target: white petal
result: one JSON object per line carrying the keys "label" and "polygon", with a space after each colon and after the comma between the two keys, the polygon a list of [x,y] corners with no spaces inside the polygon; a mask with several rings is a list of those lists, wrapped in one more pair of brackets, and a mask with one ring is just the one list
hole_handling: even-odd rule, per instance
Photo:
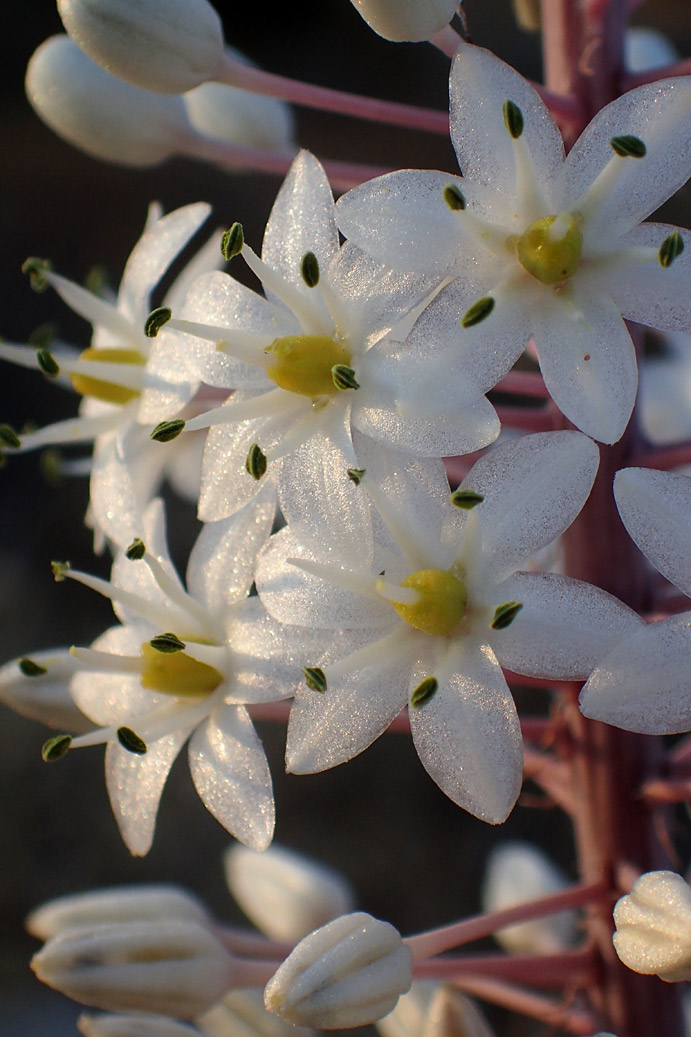
{"label": "white petal", "polygon": [[[130,465],[135,455],[126,450],[127,429],[123,428],[116,433],[98,437],[95,443],[90,485],[90,503],[97,525],[114,543],[123,548],[131,542],[141,527],[141,501],[137,499]],[[151,447],[149,442],[144,448]]]}
{"label": "white petal", "polygon": [[341,197],[337,204],[338,224],[343,234],[363,250],[394,269],[425,272],[442,276],[453,274],[456,262],[464,264],[463,251],[476,249],[475,241],[464,227],[461,213],[451,210],[444,199],[444,189],[452,184],[460,189],[468,202],[479,192],[474,185],[457,176],[438,171],[402,170],[385,175],[352,189]]}
{"label": "white petal", "polygon": [[634,347],[624,323],[611,299],[594,287],[588,292],[581,286],[572,300],[549,296],[546,292],[534,315],[533,331],[542,373],[551,396],[564,415],[585,433],[608,445],[618,441],[627,426],[636,396],[637,384],[637,367]]}
{"label": "white petal", "polygon": [[146,318],[149,308],[149,294],[179,252],[208,217],[212,207],[205,203],[194,203],[171,212],[145,231],[130,255],[126,265],[118,296],[118,308],[136,323]]}
{"label": "white petal", "polygon": [[548,544],[567,528],[579,512],[588,496],[598,467],[599,451],[592,441],[576,432],[561,431],[529,435],[501,444],[476,463],[461,484],[461,488],[474,490],[484,495],[484,501],[471,515],[477,514],[481,530],[484,563],[497,581],[509,575],[533,554]]}
{"label": "white petal", "polygon": [[383,733],[406,704],[411,667],[415,660],[416,640],[398,627],[397,649],[382,649],[377,661],[329,684],[323,693],[301,688],[292,706],[288,728],[285,765],[290,773],[312,773],[324,770],[349,760],[364,750]]}
{"label": "white petal", "polygon": [[614,239],[645,219],[685,183],[691,170],[691,80],[686,76],[643,85],[619,97],[600,111],[585,130],[568,155],[564,168],[564,204],[574,206],[614,155],[609,141],[615,136],[632,135],[643,140],[648,152],[643,158],[620,158],[620,174],[610,191],[598,222],[603,231]]}
{"label": "white petal", "polygon": [[629,468],[617,473],[614,484],[615,497],[620,514],[628,531],[639,547],[662,574],[686,594],[691,596],[691,478],[674,473],[635,468]]}
{"label": "white petal", "polygon": [[148,745],[147,753],[141,756],[128,752],[116,742],[109,743],[106,753],[106,781],[113,811],[123,839],[133,856],[145,856],[152,846],[159,800],[173,762],[190,733],[188,727]]}
{"label": "white petal", "polygon": [[168,419],[182,409],[191,399],[199,387],[199,379],[190,362],[189,336],[170,331],[163,328],[152,345],[147,364],[144,389],[141,396],[137,419],[142,424],[152,424]]}
{"label": "white petal", "polygon": [[253,579],[257,553],[270,535],[276,509],[275,496],[269,487],[265,487],[257,498],[234,516],[216,523],[205,524],[190,555],[187,573],[187,586],[190,594],[213,615],[219,615],[227,605],[244,597],[249,591]]}
{"label": "white petal", "polygon": [[0,666],[0,701],[21,715],[59,729],[75,733],[80,733],[90,730],[93,726],[79,709],[69,694],[69,685],[77,664],[66,648],[33,652],[28,656],[29,660],[46,669],[46,673],[28,677],[20,670],[17,659]]}
{"label": "white petal", "polygon": [[495,188],[506,196],[516,197],[515,161],[514,156],[516,146],[504,124],[502,108],[505,101],[510,100],[520,108],[524,121],[523,137],[530,153],[535,179],[541,190],[546,192],[561,168],[564,154],[563,141],[552,116],[530,84],[512,68],[488,51],[477,47],[462,44],[454,60],[450,78],[450,109],[451,135],[464,176]]}
{"label": "white petal", "polygon": [[189,764],[195,786],[206,807],[221,824],[239,840],[257,850],[267,849],[273,835],[275,812],[270,773],[264,751],[247,712],[243,707],[222,706],[212,714],[207,723],[198,728],[190,743]]}
{"label": "white petal", "polygon": [[291,284],[304,287],[301,275],[301,262],[307,251],[315,253],[321,269],[325,268],[338,249],[338,234],[335,221],[333,196],[327,177],[319,161],[308,151],[303,150],[296,158],[275,200],[265,231],[262,249],[262,260],[273,268],[281,272]]}
{"label": "white petal", "polygon": [[[73,677],[70,687],[71,694],[80,709],[98,725],[129,724],[134,716],[147,712],[160,702],[163,696],[156,696],[142,687],[138,676],[126,673],[96,673],[92,670],[82,670]],[[151,628],[140,624],[125,627],[117,626],[109,629],[92,643],[91,648],[116,655],[138,655],[143,641],[152,636]]]}
{"label": "white petal", "polygon": [[562,680],[585,679],[620,640],[636,632],[642,623],[637,614],[606,592],[588,584],[560,575],[545,573],[517,573],[495,588],[495,605],[515,600],[524,606],[508,628],[488,632],[488,638],[501,665],[522,674]]}
{"label": "white petal", "polygon": [[[631,231],[617,243],[617,249],[646,247],[656,250],[649,262],[642,263],[633,258],[630,264],[618,263],[614,269],[603,271],[602,284],[624,317],[663,330],[691,332],[691,301],[688,288],[691,278],[691,236],[680,228],[661,223],[645,223]],[[666,268],[662,267],[656,254],[664,240],[674,232],[679,232],[685,243],[684,251]]]}
{"label": "white petal", "polygon": [[[411,730],[417,751],[426,770],[447,796],[478,818],[494,824],[503,822],[511,811],[520,790],[522,778],[522,742],[519,723],[512,697],[491,649],[468,645],[459,648],[457,661],[457,671],[441,683],[434,696],[419,708],[409,708]],[[420,672],[415,674],[411,689],[424,677],[434,674]]]}
{"label": "white petal", "polygon": [[580,701],[581,710],[586,716],[628,730],[648,734],[670,734],[691,730],[691,675],[689,669],[691,650],[691,613],[685,613],[646,626],[632,637],[620,643],[602,662],[583,689]]}

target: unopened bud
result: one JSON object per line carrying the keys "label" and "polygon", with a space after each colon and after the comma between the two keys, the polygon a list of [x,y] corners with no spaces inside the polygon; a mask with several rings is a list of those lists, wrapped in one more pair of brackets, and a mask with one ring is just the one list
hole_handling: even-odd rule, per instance
{"label": "unopened bud", "polygon": [[[498,847],[489,857],[482,893],[483,909],[489,912],[502,910],[532,900],[558,893],[567,887],[567,880],[557,867],[539,850],[527,843],[510,842]],[[515,953],[542,954],[558,953],[572,944],[576,933],[575,912],[562,912],[548,917],[511,925],[495,933],[495,939],[506,950]]]}
{"label": "unopened bud", "polygon": [[202,1037],[202,1032],[195,1027],[161,1016],[123,1015],[107,1015],[93,1016],[85,1014],[78,1019],[77,1028],[84,1037]]}
{"label": "unopened bud", "polygon": [[484,1017],[473,1001],[450,985],[434,981],[415,981],[408,993],[401,997],[393,1012],[376,1024],[381,1037],[495,1037]]}
{"label": "unopened bud", "polygon": [[289,1022],[329,1029],[357,1027],[375,1022],[392,1010],[401,994],[409,990],[412,979],[412,954],[394,927],[367,914],[360,912],[342,916],[303,939],[281,966],[266,986],[264,998],[267,1009]]}
{"label": "unopened bud", "polygon": [[26,920],[26,928],[32,936],[45,941],[69,929],[82,928],[87,926],[134,921],[168,921],[173,920],[194,922],[204,925],[208,919],[206,909],[197,899],[183,890],[173,886],[153,885],[125,886],[66,896],[49,901],[35,909]]}
{"label": "unopened bud", "polygon": [[427,40],[449,23],[456,13],[458,6],[458,0],[382,0],[351,0],[357,10],[374,31],[385,38],[397,42],[417,42]]}
{"label": "unopened bud", "polygon": [[623,963],[636,972],[649,975],[654,974],[668,982],[691,980],[691,889],[681,876],[671,871],[656,871],[643,874],[634,884],[630,894],[621,898],[614,908],[615,933],[613,939],[616,952]]}
{"label": "unopened bud", "polygon": [[261,853],[238,844],[232,847],[225,856],[225,869],[228,885],[234,897],[248,918],[264,933],[278,942],[295,943],[329,921],[351,910],[353,905],[352,891],[344,878],[335,871],[296,852],[274,845]]}
{"label": "unopened bud", "polygon": [[221,21],[216,11],[207,0],[58,0],[58,9],[67,32],[90,58],[116,76],[143,89],[162,93],[181,94],[216,76],[223,59],[224,42]]}
{"label": "unopened bud", "polygon": [[32,961],[32,967],[39,979],[77,1001],[112,1012],[140,1011],[170,1015],[183,1019],[195,1019],[222,998],[233,982],[234,960],[206,927],[187,921],[173,921],[113,923],[67,930],[48,941]]}
{"label": "unopened bud", "polygon": [[67,35],[50,37],[34,53],[28,65],[25,85],[28,99],[39,116],[54,132],[74,146],[100,160],[135,167],[155,166],[182,149],[192,131],[182,99],[149,92],[118,79],[93,61]]}

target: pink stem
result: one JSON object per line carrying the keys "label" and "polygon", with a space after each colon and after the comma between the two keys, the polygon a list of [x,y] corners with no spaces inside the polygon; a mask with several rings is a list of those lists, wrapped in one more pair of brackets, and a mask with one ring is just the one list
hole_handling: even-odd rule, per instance
{"label": "pink stem", "polygon": [[233,961],[231,968],[231,980],[233,989],[241,988],[264,987],[283,962],[281,961],[256,961],[238,958]]}
{"label": "pink stem", "polygon": [[328,88],[316,86],[254,68],[226,54],[216,80],[227,85],[278,98],[300,105],[350,116],[448,136],[449,126],[447,113],[425,108],[376,99]]}
{"label": "pink stem", "polygon": [[258,933],[238,928],[220,925],[214,925],[213,932],[218,940],[233,954],[239,957],[246,957],[258,959],[276,959],[283,960],[294,950],[294,944],[272,941]]}
{"label": "pink stem", "polygon": [[562,892],[505,909],[480,915],[452,924],[409,937],[404,940],[413,953],[414,959],[420,960],[486,936],[515,923],[540,918],[566,910],[579,908],[587,904],[603,900],[607,893],[608,884],[602,879],[595,882],[576,885]]}
{"label": "pink stem", "polygon": [[667,446],[651,447],[634,452],[630,462],[635,466],[652,468],[662,470],[668,470],[691,463],[691,440]]}
{"label": "pink stem", "polygon": [[[283,175],[287,173],[291,166],[295,156],[279,152],[236,146],[211,138],[194,134],[185,143],[185,153],[194,158],[208,161],[224,169],[236,171],[252,171]],[[388,170],[356,163],[328,160],[324,160],[323,165],[333,185],[340,190],[347,190],[367,180],[380,175]]]}
{"label": "pink stem", "polygon": [[557,954],[535,955],[480,955],[444,957],[415,962],[414,971],[415,978],[430,978],[447,981],[467,976],[496,977],[543,988],[559,988],[570,982],[585,982],[593,969],[595,958],[593,947],[582,950]]}
{"label": "pink stem", "polygon": [[514,370],[510,372],[495,386],[493,391],[508,392],[523,396],[534,397],[547,400],[549,396],[541,373]]}
{"label": "pink stem", "polygon": [[448,25],[442,29],[431,37],[429,42],[439,50],[447,57],[453,59],[459,46],[464,42],[461,36],[453,29],[451,25]]}
{"label": "pink stem", "polygon": [[474,997],[540,1021],[555,1029],[577,1035],[595,1032],[598,1022],[593,1014],[577,1009],[570,1008],[563,1004],[509,983],[496,980],[471,977],[461,977],[454,980],[455,986]]}
{"label": "pink stem", "polygon": [[659,779],[646,782],[643,786],[641,791],[643,796],[648,802],[668,804],[674,803],[687,802],[691,800],[691,780],[669,780]]}
{"label": "pink stem", "polygon": [[532,432],[548,431],[553,427],[552,420],[552,408],[542,407],[538,408],[526,407],[496,406],[496,411],[503,425]]}
{"label": "pink stem", "polygon": [[691,59],[687,58],[669,65],[627,75],[624,78],[623,83],[626,90],[648,83],[653,82],[672,77],[682,76],[691,74]]}

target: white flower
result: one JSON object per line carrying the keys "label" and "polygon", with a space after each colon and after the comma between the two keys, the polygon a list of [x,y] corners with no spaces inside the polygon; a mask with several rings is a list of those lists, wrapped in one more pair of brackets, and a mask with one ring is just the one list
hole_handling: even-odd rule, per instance
{"label": "white flower", "polygon": [[303,939],[295,948],[266,986],[265,1003],[268,1010],[290,1022],[328,1029],[349,1028],[374,1022],[390,1012],[400,996],[410,988],[412,977],[412,955],[394,926],[361,912],[340,917]]}
{"label": "white flower", "polygon": [[32,969],[43,982],[82,1003],[113,1012],[144,1011],[193,1019],[209,1009],[233,984],[236,962],[206,926],[188,921],[175,920],[150,922],[131,921],[68,929],[48,941],[32,960]]}
{"label": "white flower", "polygon": [[[584,715],[627,730],[651,734],[679,733],[691,729],[691,674],[688,666],[691,649],[691,612],[685,612],[650,624],[626,638],[602,659],[582,691],[580,705]],[[691,596],[691,478],[673,473],[631,467],[617,473],[614,484],[616,503],[626,528],[639,547],[659,571],[686,595]]]}
{"label": "white flower", "polygon": [[[72,748],[107,742],[106,778],[112,806],[124,840],[133,854],[146,855],[152,842],[159,799],[173,761],[190,735],[189,762],[196,789],[209,811],[240,840],[259,850],[270,844],[274,824],[274,804],[267,760],[244,704],[277,700],[292,694],[299,672],[296,647],[306,641],[318,652],[318,642],[306,631],[294,628],[283,631],[265,613],[257,597],[249,597],[256,553],[270,533],[275,505],[266,496],[228,521],[203,528],[191,554],[185,591],[167,555],[161,501],[153,501],[144,517],[143,539],[116,560],[110,583],[56,564],[57,577],[69,577],[110,597],[121,624],[106,631],[90,648],[71,648],[75,671],[69,688],[79,708],[101,728],[71,740]],[[50,759],[71,747],[68,736],[58,736],[43,752]],[[50,674],[50,660],[42,660]]]}
{"label": "white flower", "polygon": [[[273,537],[258,563],[257,586],[268,611],[283,622],[309,624],[331,638],[342,629],[351,634],[355,651],[321,667],[305,659],[308,688],[300,689],[292,707],[288,731],[287,764],[296,773],[319,771],[350,759],[380,735],[407,703],[415,746],[427,771],[450,798],[477,816],[494,823],[506,819],[522,783],[522,742],[514,704],[500,666],[533,676],[567,679],[584,678],[613,644],[642,621],[618,601],[596,588],[555,574],[516,572],[520,565],[557,536],[573,521],[587,497],[597,468],[597,447],[577,432],[556,432],[511,440],[476,462],[454,497],[461,507],[452,507],[442,462],[404,461],[361,446],[366,472],[361,487],[340,485],[336,456],[324,455],[324,468],[335,472],[330,484],[315,461],[312,470],[304,458],[297,478],[281,487],[281,505],[289,525]],[[371,517],[365,506],[368,491],[377,510]]]}
{"label": "white flower", "polygon": [[497,437],[500,422],[472,374],[452,394],[435,395],[425,387],[425,351],[418,355],[388,334],[438,284],[439,278],[415,274],[395,274],[348,243],[339,247],[332,193],[322,167],[310,153],[299,154],[277,198],[265,231],[261,261],[244,243],[241,227],[236,223],[226,237],[226,250],[239,251],[265,287],[266,299],[220,272],[200,278],[187,300],[188,314],[196,308],[201,323],[173,319],[165,326],[206,338],[198,350],[198,375],[206,384],[239,390],[224,405],[187,423],[188,430],[211,426],[204,455],[200,515],[206,522],[221,518],[241,506],[256,493],[262,476],[279,478],[295,463],[294,454],[301,443],[312,443],[316,452],[325,438],[339,445],[345,466],[357,465],[351,438],[351,425],[372,438],[425,456],[457,454],[479,448]]}
{"label": "white flower", "polygon": [[436,336],[430,360],[439,367],[439,382],[470,367],[496,382],[510,368],[533,336],[547,387],[562,412],[583,431],[609,444],[618,440],[626,427],[636,394],[637,378],[635,351],[622,317],[663,329],[691,331],[691,303],[687,288],[691,266],[691,239],[672,226],[641,222],[688,179],[691,130],[691,78],[677,78],[645,85],[618,98],[599,112],[566,157],[558,127],[532,87],[515,71],[485,50],[462,44],[453,64],[450,85],[452,138],[463,173],[462,179],[437,171],[400,171],[353,189],[338,202],[339,226],[345,235],[380,260],[400,269],[425,271],[455,278],[429,306],[417,329],[418,337]]}
{"label": "white flower", "polygon": [[[538,849],[527,843],[511,842],[499,845],[491,854],[488,861],[482,891],[483,908],[485,912],[498,911],[528,901],[556,893],[566,888],[567,880],[560,870]],[[574,912],[564,912],[544,918],[515,924],[498,931],[494,935],[498,943],[506,950],[515,953],[550,954],[564,950],[573,942],[576,933]]]}
{"label": "white flower", "polygon": [[[103,298],[52,272],[44,263],[34,268],[34,277],[51,285],[69,306],[93,325],[92,345],[81,353],[63,345],[38,350],[0,342],[0,358],[43,371],[60,383],[84,395],[79,415],[19,437],[21,451],[57,444],[73,445],[94,441],[94,456],[91,471],[91,517],[96,528],[123,545],[131,540],[142,509],[148,502],[167,468],[178,488],[195,479],[187,474],[191,462],[194,467],[197,444],[190,442],[167,456],[148,438],[150,423],[183,409],[194,396],[200,381],[186,368],[183,336],[168,332],[154,342],[144,334],[144,325],[151,308],[150,294],[173,260],[209,215],[209,207],[201,203],[183,207],[163,217],[158,206],[152,206],[144,233],[128,259],[116,299]],[[218,264],[217,239],[213,239],[186,268],[168,292],[167,300],[181,305],[190,279]]]}
{"label": "white flower", "polygon": [[631,969],[642,974],[653,974],[668,982],[691,980],[691,889],[681,876],[668,870],[645,873],[634,884],[630,893],[619,900],[613,910],[616,929],[613,940],[618,957]]}
{"label": "white flower", "polygon": [[221,21],[213,6],[205,0],[58,0],[58,9],[66,30],[85,53],[113,74],[145,89],[167,93],[180,94],[214,77],[222,64],[224,42]]}
{"label": "white flower", "polygon": [[258,928],[272,939],[279,942],[294,943],[334,918],[351,910],[353,906],[353,893],[345,879],[337,872],[296,852],[275,845],[260,853],[240,845],[235,845],[226,853],[224,862],[228,885],[235,899],[244,912]]}
{"label": "white flower", "polygon": [[451,21],[459,6],[459,0],[381,0],[350,0],[368,24],[380,35],[392,41],[420,41],[427,40]]}

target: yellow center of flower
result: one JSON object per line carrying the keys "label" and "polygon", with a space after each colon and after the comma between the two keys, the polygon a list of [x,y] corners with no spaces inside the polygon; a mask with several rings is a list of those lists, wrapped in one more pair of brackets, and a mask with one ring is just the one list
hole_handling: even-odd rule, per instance
{"label": "yellow center of flower", "polygon": [[351,354],[343,345],[328,336],[316,335],[296,335],[277,339],[264,351],[276,361],[267,370],[268,377],[281,388],[294,393],[314,398],[323,395],[334,395],[339,391],[333,380],[332,369],[335,365],[350,366]]}
{"label": "yellow center of flower", "polygon": [[157,651],[146,641],[141,647],[141,654],[144,665],[140,679],[142,686],[146,689],[178,697],[200,698],[211,694],[223,681],[223,675],[213,667],[197,660],[182,651],[170,653]]}
{"label": "yellow center of flower", "polygon": [[554,285],[569,279],[574,275],[578,267],[581,255],[583,241],[581,232],[575,218],[570,213],[563,213],[557,216],[546,216],[532,223],[519,238],[516,245],[518,259],[522,265],[531,275],[544,284]]}
{"label": "yellow center of flower", "polygon": [[[123,405],[140,395],[138,390],[82,374],[74,374],[71,379],[74,389],[82,395],[96,398],[105,402]],[[144,357],[138,350],[115,347],[106,347],[104,348],[88,348],[81,353],[79,360],[114,363],[142,366],[147,362]]]}
{"label": "yellow center of flower", "polygon": [[467,601],[467,593],[464,584],[449,571],[434,569],[416,571],[402,581],[402,586],[416,590],[419,595],[418,601],[411,605],[393,603],[398,614],[410,625],[426,633],[438,636],[450,635],[459,625],[464,615]]}

